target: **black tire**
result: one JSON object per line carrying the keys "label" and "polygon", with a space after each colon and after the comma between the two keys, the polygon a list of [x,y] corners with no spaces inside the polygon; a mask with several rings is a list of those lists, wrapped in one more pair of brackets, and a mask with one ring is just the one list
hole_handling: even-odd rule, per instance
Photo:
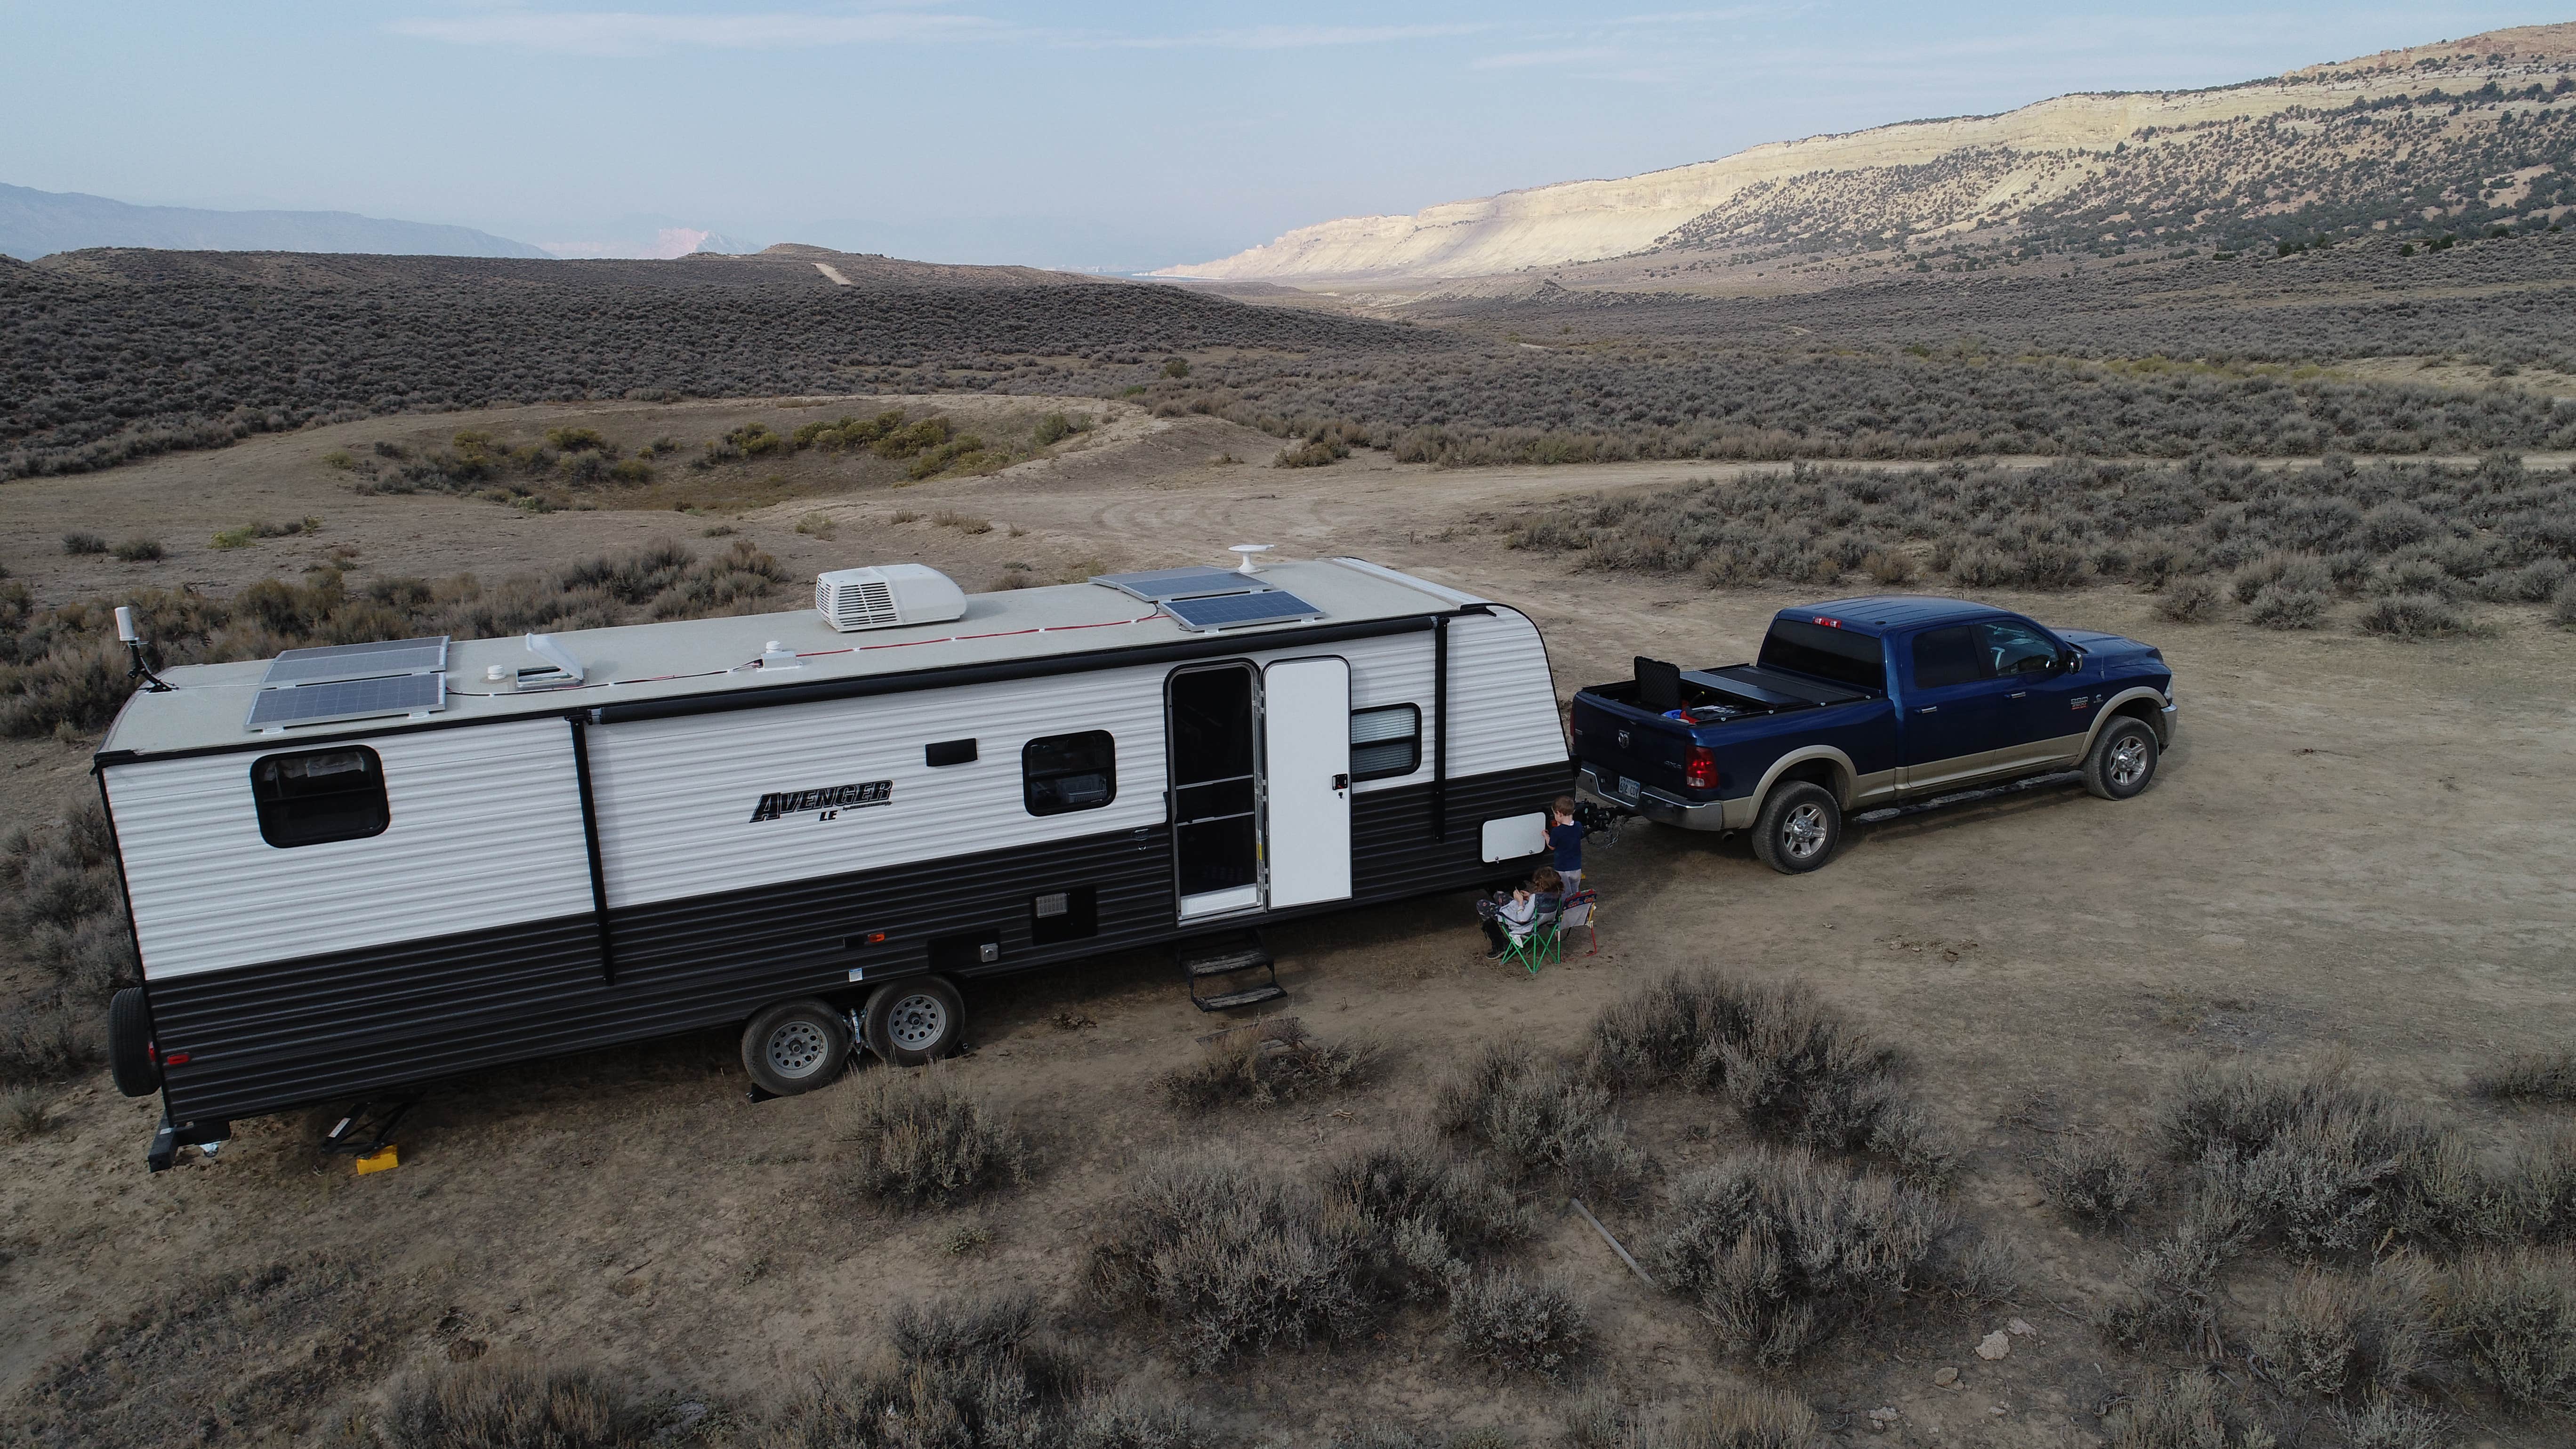
{"label": "black tire", "polygon": [[852,1045],[846,1020],[826,1002],[808,998],[773,1005],[754,1016],[742,1037],[742,1061],[755,1086],[776,1097],[805,1093],[837,1079],[850,1063]]}
{"label": "black tire", "polygon": [[2081,768],[2086,789],[2097,798],[2113,801],[2127,800],[2144,791],[2152,781],[2160,758],[2160,746],[2150,725],[2134,717],[2120,717],[2107,724],[2098,735]]}
{"label": "black tire", "polygon": [[1811,782],[1797,782],[1776,787],[1765,801],[1754,826],[1753,847],[1758,859],[1779,873],[1794,875],[1812,872],[1827,863],[1839,847],[1844,820],[1838,803],[1831,791]]}
{"label": "black tire", "polygon": [[143,989],[129,986],[112,993],[108,1014],[109,1063],[114,1084],[125,1097],[149,1096],[161,1088],[161,1072],[153,1047],[151,1018]]}
{"label": "black tire", "polygon": [[964,1018],[961,996],[951,984],[936,976],[919,976],[877,986],[868,999],[864,1015],[865,1046],[882,1061],[900,1067],[920,1066],[954,1053],[961,1043]]}

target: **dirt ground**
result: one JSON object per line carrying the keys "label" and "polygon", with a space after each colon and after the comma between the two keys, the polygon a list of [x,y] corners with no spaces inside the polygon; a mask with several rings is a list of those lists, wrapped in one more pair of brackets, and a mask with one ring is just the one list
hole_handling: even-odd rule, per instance
{"label": "dirt ground", "polygon": [[[493,1074],[435,1092],[402,1129],[400,1170],[361,1178],[316,1146],[328,1111],[245,1123],[219,1157],[153,1177],[140,1160],[158,1105],[119,1098],[100,1075],[59,1092],[57,1130],[0,1151],[0,1397],[48,1382],[119,1441],[319,1443],[400,1370],[486,1354],[592,1364],[724,1415],[774,1403],[807,1369],[867,1351],[890,1304],[971,1287],[1023,1284],[1054,1302],[1098,1373],[1178,1393],[1267,1444],[1316,1444],[1356,1424],[1502,1425],[1549,1443],[1564,1391],[1491,1382],[1448,1357],[1433,1317],[1399,1317],[1372,1343],[1263,1357],[1222,1375],[1185,1377],[1080,1294],[1082,1253],[1141,1154],[1222,1144],[1272,1166],[1311,1166],[1420,1121],[1444,1070],[1486,1041],[1573,1047],[1600,1006],[1648,974],[1679,966],[1805,980],[1912,1060],[1913,1081],[1966,1148],[1960,1210],[2026,1257],[2025,1288],[2005,1310],[1898,1312],[1783,1378],[1850,1444],[2058,1446],[2099,1442],[2099,1410],[2145,1372],[2079,1321],[2118,1270],[2121,1240],[2078,1233],[2040,1200],[2025,1163],[2051,1132],[2133,1128],[2182,1065],[2211,1057],[2293,1065],[2348,1051],[2360,1076],[2453,1116],[2488,1145],[2547,1125],[2468,1100],[2463,1077],[2500,1053],[2566,1044],[2576,916],[2576,637],[2528,610],[2490,609],[2497,638],[2407,646],[2332,627],[2307,636],[2161,621],[2145,596],[2105,589],[1996,599],[2053,624],[2124,632],[2161,644],[2177,671],[2182,730],[2154,789],[2121,805],[2062,788],[1860,828],[1827,870],[1792,880],[1760,867],[1744,844],[1634,824],[1588,862],[1605,900],[1599,950],[1533,977],[1486,962],[1464,898],[1363,911],[1272,931],[1291,1012],[1315,1032],[1376,1042],[1383,1063],[1367,1088],[1324,1104],[1190,1120],[1162,1107],[1151,1082],[1223,1023],[1196,1012],[1159,954],[1114,959],[970,988],[973,1051],[949,1070],[1015,1112],[1041,1149],[1030,1185],[981,1209],[891,1218],[836,1202],[827,1182],[843,1088],[752,1105],[728,1035],[710,1034]],[[1433,472],[1365,454],[1328,469],[1270,469],[1277,441],[1209,419],[1157,420],[1090,401],[1112,423],[1073,450],[989,477],[847,490],[795,473],[778,502],[714,514],[615,509],[530,515],[470,498],[357,496],[319,457],[386,437],[439,438],[460,419],[363,422],[0,491],[0,562],[49,601],[183,579],[220,591],[354,547],[359,573],[501,575],[730,525],[798,573],[902,557],[938,564],[975,589],[1017,561],[1048,580],[1112,566],[1222,559],[1231,542],[1365,556],[1514,603],[1545,631],[1560,693],[1624,673],[1636,652],[1712,664],[1747,658],[1782,594],[1586,573],[1503,545],[1508,518],[1571,493],[1728,472],[1702,464]],[[1560,1199],[1541,1200],[1543,1235],[1522,1263],[1572,1282],[1607,1344],[1593,1380],[1644,1401],[1740,1382],[1680,1302],[1648,1292]],[[1628,1107],[1633,1132],[1667,1171],[1710,1160],[1746,1140],[1728,1111],[1652,1093]],[[40,819],[81,797],[89,744],[0,745],[0,815]],[[761,411],[753,404],[627,405],[475,415],[484,428],[571,421],[692,440]],[[173,556],[157,566],[60,555],[65,528],[162,536]],[[322,516],[321,533],[218,552],[204,538],[259,516]],[[2466,1425],[2471,1443],[2558,1443],[2544,1424],[2503,1418]],[[2234,1279],[2229,1321],[2241,1329],[2274,1276],[2257,1266]],[[2016,1316],[2035,1330],[1992,1364],[1971,1349]],[[991,1235],[962,1256],[943,1247],[962,1216]],[[994,521],[983,534],[929,521],[939,511]],[[1633,1244],[1649,1209],[1604,1215]],[[832,539],[792,531],[815,510],[837,521]]]}

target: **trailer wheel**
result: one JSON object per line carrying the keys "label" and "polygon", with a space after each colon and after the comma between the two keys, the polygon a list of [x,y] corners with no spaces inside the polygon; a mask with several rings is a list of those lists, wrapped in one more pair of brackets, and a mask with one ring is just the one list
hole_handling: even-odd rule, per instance
{"label": "trailer wheel", "polygon": [[922,1065],[953,1053],[962,1039],[963,1003],[955,988],[940,977],[926,976],[891,982],[877,988],[868,999],[864,1016],[865,1045],[889,1065],[909,1067]]}
{"label": "trailer wheel", "polygon": [[1798,782],[1775,789],[1765,802],[1754,827],[1752,844],[1759,860],[1784,875],[1813,872],[1828,862],[1838,847],[1843,823],[1840,808],[1832,792],[1812,782]]}
{"label": "trailer wheel", "polygon": [[742,1038],[742,1058],[749,1076],[760,1089],[778,1097],[808,1092],[835,1079],[847,1067],[852,1048],[846,1023],[827,1003],[810,998],[775,1004],[753,1017]]}
{"label": "trailer wheel", "polygon": [[126,1097],[144,1097],[160,1089],[162,1076],[152,1047],[152,1025],[144,991],[139,987],[125,987],[112,994],[108,1016],[108,1038],[111,1075],[118,1090]]}
{"label": "trailer wheel", "polygon": [[2152,780],[2160,754],[2153,731],[2144,721],[2124,716],[2104,728],[2082,766],[2082,777],[2087,790],[2098,798],[2114,801],[2126,800],[2142,792]]}

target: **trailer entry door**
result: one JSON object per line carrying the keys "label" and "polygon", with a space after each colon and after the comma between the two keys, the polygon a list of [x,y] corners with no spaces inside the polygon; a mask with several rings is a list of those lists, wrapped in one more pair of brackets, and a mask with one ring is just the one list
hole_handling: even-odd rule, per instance
{"label": "trailer entry door", "polygon": [[1167,698],[1177,914],[1183,920],[1259,908],[1262,900],[1255,674],[1249,663],[1177,671],[1167,682]]}
{"label": "trailer entry door", "polygon": [[1284,661],[1268,665],[1264,679],[1265,784],[1268,801],[1269,883],[1268,904],[1272,909],[1349,898],[1353,891],[1350,807],[1350,676],[1346,659],[1331,657]]}

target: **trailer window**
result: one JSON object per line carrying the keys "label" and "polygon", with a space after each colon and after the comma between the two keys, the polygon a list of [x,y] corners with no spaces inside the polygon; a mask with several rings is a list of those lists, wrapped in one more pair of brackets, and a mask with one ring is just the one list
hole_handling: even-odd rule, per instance
{"label": "trailer window", "polygon": [[1775,618],[1764,639],[1758,661],[1761,666],[1784,669],[1875,692],[1886,687],[1881,640],[1839,628],[1790,618]]}
{"label": "trailer window", "polygon": [[1024,793],[1027,810],[1033,815],[1048,815],[1106,807],[1116,796],[1114,738],[1107,731],[1089,731],[1030,740],[1023,750]]}
{"label": "trailer window", "polygon": [[271,847],[288,848],[364,838],[382,833],[389,824],[388,798],[380,758],[374,750],[362,746],[261,757],[252,764],[250,775],[262,837]]}
{"label": "trailer window", "polygon": [[1350,739],[1351,776],[1354,782],[1411,775],[1419,768],[1421,756],[1419,707],[1405,704],[1354,711],[1351,716]]}

